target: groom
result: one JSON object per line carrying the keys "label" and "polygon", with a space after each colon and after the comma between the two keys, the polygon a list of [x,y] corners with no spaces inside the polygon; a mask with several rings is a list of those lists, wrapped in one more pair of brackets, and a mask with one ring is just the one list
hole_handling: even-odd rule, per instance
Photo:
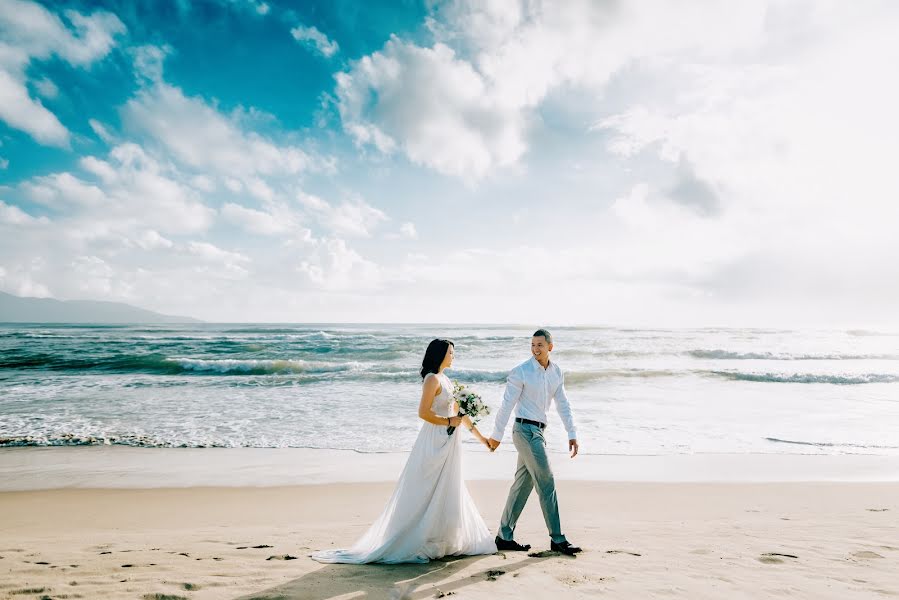
{"label": "groom", "polygon": [[554,478],[548,459],[544,435],[550,403],[555,399],[558,412],[567,431],[572,459],[578,454],[578,444],[569,402],[565,392],[563,374],[558,365],[549,359],[553,346],[551,334],[543,328],[533,334],[531,345],[532,358],[514,368],[509,374],[502,404],[496,416],[494,431],[487,443],[493,452],[500,444],[514,407],[516,416],[513,431],[513,442],[518,452],[517,471],[502,515],[499,533],[495,540],[498,550],[511,550],[526,551],[531,547],[514,541],[513,534],[518,519],[532,490],[536,486],[544,517],[551,539],[550,549],[570,556],[581,552],[581,548],[571,545],[562,534]]}

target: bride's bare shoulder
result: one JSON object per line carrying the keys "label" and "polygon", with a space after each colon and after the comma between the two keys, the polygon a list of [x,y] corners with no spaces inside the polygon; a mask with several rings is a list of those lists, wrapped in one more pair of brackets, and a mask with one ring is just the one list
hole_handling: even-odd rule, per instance
{"label": "bride's bare shoulder", "polygon": [[435,391],[435,393],[439,394],[442,387],[440,384],[440,380],[435,373],[429,373],[424,376],[423,382],[423,388],[427,390],[431,389]]}

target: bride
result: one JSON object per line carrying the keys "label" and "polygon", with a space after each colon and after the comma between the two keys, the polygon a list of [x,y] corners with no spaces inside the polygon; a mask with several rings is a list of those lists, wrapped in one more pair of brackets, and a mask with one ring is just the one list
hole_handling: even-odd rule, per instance
{"label": "bride", "polygon": [[447,427],[465,425],[482,443],[487,444],[486,438],[474,427],[468,416],[458,417],[458,407],[453,398],[453,384],[443,372],[454,362],[454,344],[448,340],[434,339],[427,347],[420,373],[423,379],[422,392],[418,415],[424,422],[394,491],[384,510],[366,533],[350,549],[324,550],[310,555],[314,560],[325,563],[424,563],[443,556],[492,554],[497,551],[494,539],[476,507],[463,481],[460,431],[447,434]]}

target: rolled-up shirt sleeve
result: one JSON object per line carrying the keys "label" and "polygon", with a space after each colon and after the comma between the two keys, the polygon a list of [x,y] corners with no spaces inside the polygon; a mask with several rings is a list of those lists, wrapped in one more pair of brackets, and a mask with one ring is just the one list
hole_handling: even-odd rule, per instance
{"label": "rolled-up shirt sleeve", "polygon": [[576,431],[569,400],[566,393],[564,382],[564,374],[560,373],[560,383],[554,395],[557,411],[560,416],[568,435],[569,440],[576,439]]}
{"label": "rolled-up shirt sleeve", "polygon": [[497,441],[502,441],[507,424],[514,408],[521,396],[524,388],[524,383],[523,376],[519,368],[515,368],[510,373],[508,377],[502,403],[496,415],[494,423],[494,431],[491,438]]}

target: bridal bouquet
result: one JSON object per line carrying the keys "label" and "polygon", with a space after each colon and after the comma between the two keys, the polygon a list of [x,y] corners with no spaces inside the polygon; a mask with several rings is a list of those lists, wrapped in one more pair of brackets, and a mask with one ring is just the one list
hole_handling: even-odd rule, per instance
{"label": "bridal bouquet", "polygon": [[[453,381],[454,386],[453,395],[454,400],[459,404],[460,411],[458,416],[468,416],[473,425],[477,423],[480,417],[490,413],[489,408],[483,401],[480,395],[474,392],[469,388],[457,381]],[[447,434],[451,436],[455,429],[454,425],[447,427]]]}

